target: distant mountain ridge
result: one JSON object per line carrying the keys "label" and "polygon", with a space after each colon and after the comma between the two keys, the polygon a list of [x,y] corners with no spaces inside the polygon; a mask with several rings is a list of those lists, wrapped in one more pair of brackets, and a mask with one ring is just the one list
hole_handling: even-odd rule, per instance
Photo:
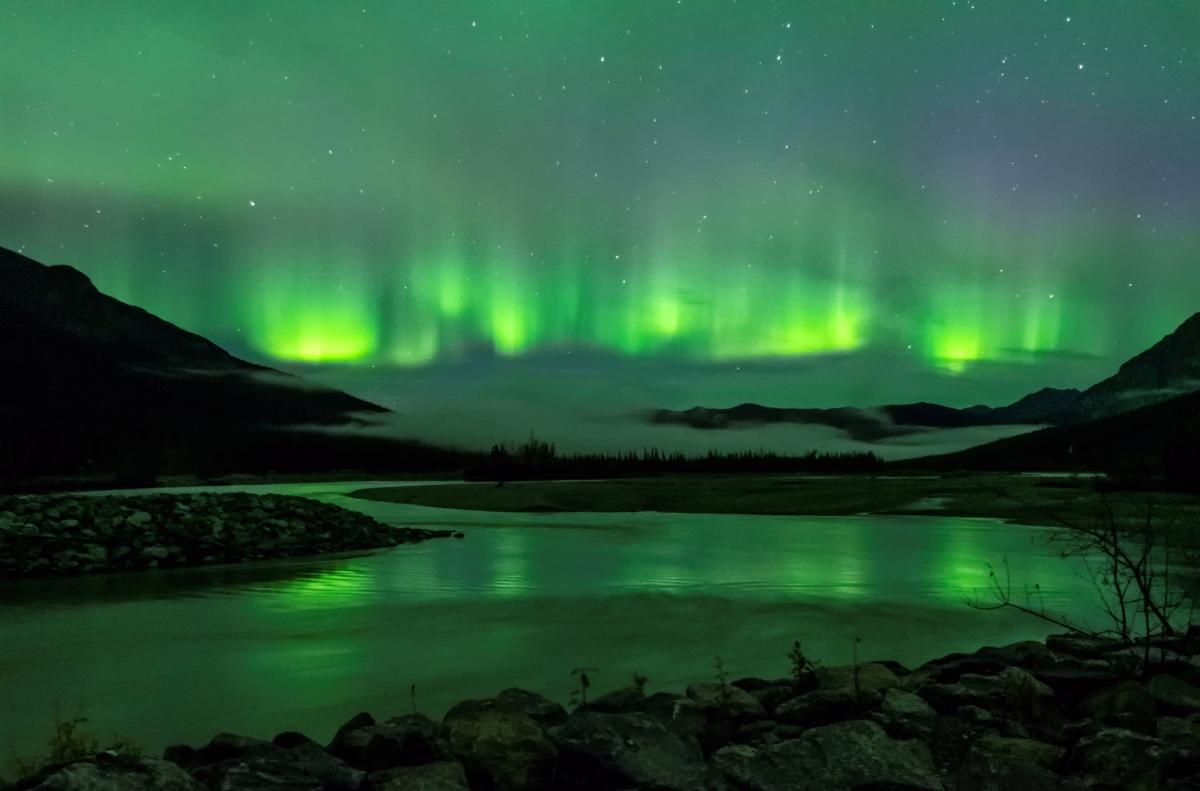
{"label": "distant mountain ridge", "polygon": [[679,411],[661,409],[648,412],[644,418],[651,423],[684,425],[704,430],[733,429],[775,423],[822,425],[842,430],[852,439],[869,442],[935,429],[1007,425],[1066,425],[1111,417],[1166,401],[1200,389],[1200,312],[1153,346],[1123,364],[1115,375],[1085,390],[1044,388],[1003,407],[975,406],[961,409],[925,402],[862,409],[849,407],[828,409],[778,408],[748,403],[729,408],[696,407]]}
{"label": "distant mountain ridge", "polygon": [[1084,391],[1072,408],[1070,416],[1072,420],[1090,420],[1109,416],[1169,400],[1184,394],[1200,390],[1200,312],[1188,319],[1173,332],[1151,347],[1122,364],[1116,374]]}
{"label": "distant mountain ridge", "polygon": [[1001,471],[1097,471],[1117,475],[1161,478],[1180,488],[1200,489],[1200,391],[1096,420],[1069,423],[1007,438],[953,453],[894,462],[889,465],[898,469]]}
{"label": "distant mountain ridge", "polygon": [[777,408],[748,403],[724,409],[697,407],[682,411],[654,410],[644,416],[651,423],[684,425],[694,428],[711,430],[740,428],[758,425],[783,423],[826,426],[838,429],[857,441],[870,442],[917,433],[929,430],[1002,425],[1036,425],[1056,422],[1064,418],[1079,395],[1079,390],[1058,390],[1047,388],[999,409],[982,405],[961,409],[925,402],[882,406],[873,408],[839,408],[823,409]]}
{"label": "distant mountain ridge", "polygon": [[235,358],[210,341],[98,291],[85,275],[69,266],[47,266],[0,247],[0,366],[5,384],[0,390],[0,480],[30,479],[48,476],[118,475],[148,480],[158,474],[212,474],[383,468],[404,469],[418,461],[449,462],[453,454],[416,443],[295,430],[299,427],[336,427],[358,423],[388,410],[347,394]]}

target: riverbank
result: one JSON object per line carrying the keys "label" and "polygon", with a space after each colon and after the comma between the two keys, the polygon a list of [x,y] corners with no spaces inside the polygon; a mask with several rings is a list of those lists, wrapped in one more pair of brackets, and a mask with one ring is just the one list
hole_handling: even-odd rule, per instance
{"label": "riverbank", "polygon": [[[782,515],[810,515],[903,514],[994,518],[1032,525],[1054,525],[1061,519],[1091,518],[1096,513],[1095,479],[1082,477],[993,474],[965,476],[688,476],[605,481],[519,482],[371,488],[350,493],[361,499],[443,508],[511,512],[619,512],[642,511]],[[1200,497],[1155,493],[1157,504],[1200,522]],[[1109,499],[1134,505],[1138,498],[1115,494]]]}
{"label": "riverbank", "polygon": [[585,684],[569,709],[536,693],[510,688],[489,699],[462,701],[437,722],[415,711],[381,721],[363,712],[346,722],[325,747],[297,732],[280,733],[270,741],[222,733],[201,747],[168,747],[162,760],[108,753],[47,767],[15,787],[45,791],[173,789],[177,791],[275,789],[362,791],[505,789],[512,791],[649,789],[691,791],[882,788],[981,791],[988,789],[1119,789],[1193,788],[1200,780],[1200,639],[1193,633],[1159,643],[1143,676],[1135,651],[1103,639],[1065,635],[942,657],[913,670],[885,661],[823,669],[794,654],[792,678],[729,680],[719,663],[713,683],[691,684],[683,693],[645,691],[645,680],[589,700]]}
{"label": "riverbank", "polygon": [[0,578],[119,571],[235,563],[375,549],[460,534],[451,531],[392,527],[360,513],[303,497],[236,493],[198,493],[125,496],[60,495],[0,498]]}

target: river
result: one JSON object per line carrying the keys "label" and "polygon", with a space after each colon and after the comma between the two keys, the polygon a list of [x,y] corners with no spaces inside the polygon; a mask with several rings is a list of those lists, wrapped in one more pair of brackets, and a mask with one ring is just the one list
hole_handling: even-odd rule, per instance
{"label": "river", "polygon": [[566,703],[575,667],[590,667],[597,691],[624,686],[636,671],[649,677],[649,689],[679,689],[689,681],[712,680],[718,654],[731,675],[785,676],[793,639],[824,664],[848,663],[853,656],[897,659],[911,665],[949,652],[1042,637],[1054,630],[1037,620],[1007,612],[978,612],[963,602],[988,587],[988,564],[1010,559],[1014,589],[1038,582],[1047,609],[1082,616],[1091,610],[1094,593],[1076,565],[1059,558],[1044,529],[1007,525],[992,520],[918,516],[813,517],[638,513],[578,514],[505,514],[447,510],[355,500],[346,493],[373,484],[323,483],[236,487],[240,490],[304,495],[363,511],[392,524],[462,529],[466,538],[436,540],[357,557],[215,569],[194,569],[3,584],[0,595],[0,750],[28,754],[44,742],[57,706],[63,717],[82,712],[100,734],[121,734],[156,752],[171,742],[202,742],[222,729],[266,738],[292,728],[324,741],[350,715],[365,709],[380,717],[408,712],[415,707],[436,717],[455,701],[521,685]]}

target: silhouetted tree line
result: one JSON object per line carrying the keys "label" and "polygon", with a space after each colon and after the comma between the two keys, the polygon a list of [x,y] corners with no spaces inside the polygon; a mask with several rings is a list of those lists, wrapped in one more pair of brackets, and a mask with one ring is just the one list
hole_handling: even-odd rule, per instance
{"label": "silhouetted tree line", "polygon": [[760,450],[726,453],[713,451],[700,455],[690,455],[653,448],[621,453],[559,455],[553,444],[532,438],[527,442],[510,449],[507,445],[494,445],[487,457],[464,470],[466,480],[515,480],[636,477],[688,473],[854,473],[875,472],[883,468],[883,460],[871,452],[825,453],[813,451],[802,455],[784,455]]}

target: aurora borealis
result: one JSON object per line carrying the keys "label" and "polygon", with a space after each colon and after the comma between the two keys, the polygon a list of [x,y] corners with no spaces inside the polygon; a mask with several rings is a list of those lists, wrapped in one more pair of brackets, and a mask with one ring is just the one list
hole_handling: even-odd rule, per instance
{"label": "aurora borealis", "polygon": [[[990,396],[987,371],[1005,367],[1004,397],[1047,382],[1056,360],[1088,361],[1087,374],[1107,371],[1200,308],[1196,224],[1200,203],[1200,9],[1187,0],[1055,2],[656,2],[233,2],[76,4],[52,1],[8,4],[0,13],[6,41],[0,59],[0,242],[46,262],[75,264],[103,289],[247,355],[275,364],[316,363],[405,371],[477,361],[581,353],[715,367],[848,354],[928,374],[925,398],[942,397],[942,382],[975,375],[974,397]],[[788,406],[823,399],[786,389]],[[859,399],[893,400],[883,383]]]}

